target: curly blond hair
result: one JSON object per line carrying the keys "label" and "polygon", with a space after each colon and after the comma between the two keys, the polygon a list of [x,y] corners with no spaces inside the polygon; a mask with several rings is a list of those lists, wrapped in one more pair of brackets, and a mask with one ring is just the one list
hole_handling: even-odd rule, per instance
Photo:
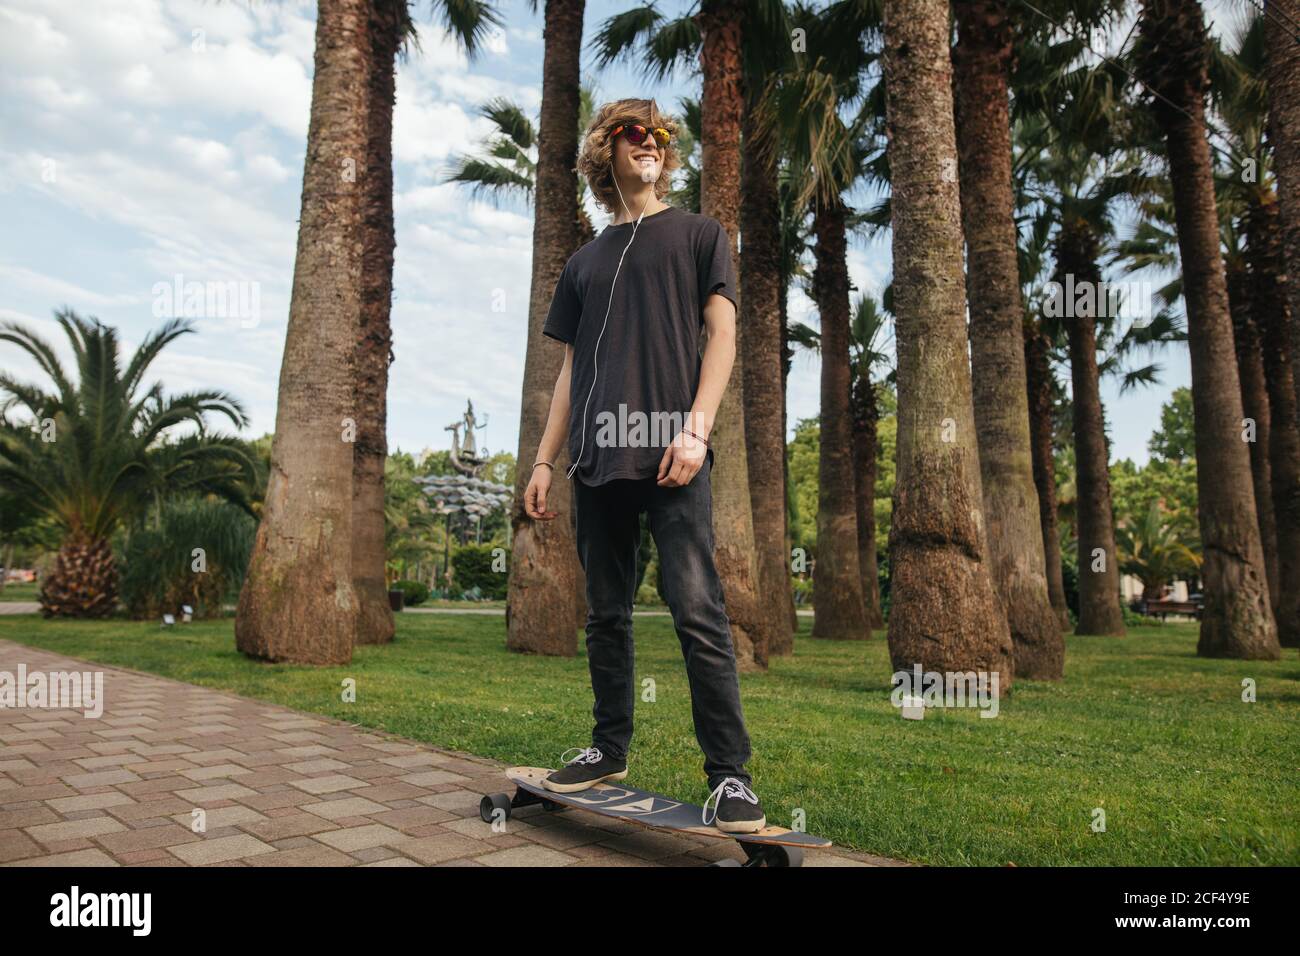
{"label": "curly blond hair", "polygon": [[613,144],[609,134],[612,129],[621,124],[640,124],[648,128],[663,127],[673,136],[665,150],[661,174],[655,185],[655,197],[661,201],[671,187],[670,173],[682,165],[677,149],[677,125],[672,117],[660,111],[654,99],[628,98],[605,103],[597,109],[584,135],[579,151],[577,170],[586,180],[598,205],[611,214],[617,213],[619,199],[612,172]]}

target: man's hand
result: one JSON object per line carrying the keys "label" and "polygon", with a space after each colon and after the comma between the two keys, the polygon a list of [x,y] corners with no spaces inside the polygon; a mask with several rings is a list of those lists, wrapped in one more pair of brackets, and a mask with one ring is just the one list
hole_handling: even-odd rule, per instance
{"label": "man's hand", "polygon": [[534,466],[525,494],[524,506],[526,514],[534,520],[551,520],[558,516],[558,512],[546,510],[547,498],[552,479],[552,468],[544,464]]}
{"label": "man's hand", "polygon": [[704,442],[684,432],[679,433],[665,451],[660,463],[658,471],[657,484],[663,487],[681,487],[689,484],[702,467],[708,454],[708,449]]}

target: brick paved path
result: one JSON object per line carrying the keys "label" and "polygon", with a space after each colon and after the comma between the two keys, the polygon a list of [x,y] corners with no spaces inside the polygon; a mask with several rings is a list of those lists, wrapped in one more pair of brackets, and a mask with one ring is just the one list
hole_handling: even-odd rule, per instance
{"label": "brick paved path", "polygon": [[[481,794],[508,790],[501,764],[282,707],[137,672],[106,668],[0,639],[0,670],[16,675],[21,661],[29,672],[103,671],[105,704],[101,718],[86,718],[80,710],[0,708],[0,866],[65,865],[403,866],[426,865],[547,866],[701,865],[724,856],[744,857],[732,841],[669,834],[582,813],[547,813],[536,806],[519,810],[499,834],[477,817]],[[807,853],[804,865],[892,865],[896,861],[835,850]],[[194,810],[206,811],[206,833],[191,832]]]}

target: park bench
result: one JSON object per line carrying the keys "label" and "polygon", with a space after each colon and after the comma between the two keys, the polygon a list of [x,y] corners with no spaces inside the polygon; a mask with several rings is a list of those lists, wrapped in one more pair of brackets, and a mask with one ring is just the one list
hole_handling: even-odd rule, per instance
{"label": "park bench", "polygon": [[1148,616],[1157,616],[1164,620],[1168,614],[1177,614],[1189,616],[1198,619],[1202,616],[1202,603],[1195,601],[1153,600],[1141,602],[1140,612]]}

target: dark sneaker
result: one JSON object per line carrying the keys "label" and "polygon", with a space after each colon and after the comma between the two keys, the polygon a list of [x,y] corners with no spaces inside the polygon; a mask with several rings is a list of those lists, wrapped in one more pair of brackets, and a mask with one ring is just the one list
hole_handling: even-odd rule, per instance
{"label": "dark sneaker", "polygon": [[[752,833],[763,829],[766,825],[765,815],[756,795],[744,781],[734,777],[727,777],[713,790],[704,806],[703,821],[706,826],[712,822],[720,831],[731,833]],[[709,805],[716,802],[713,821],[709,819]]]}
{"label": "dark sneaker", "polygon": [[619,781],[627,776],[626,763],[613,760],[605,755],[596,746],[578,750],[578,755],[571,760],[565,761],[565,756],[572,751],[567,751],[561,756],[566,765],[543,779],[542,784],[548,790],[559,793],[569,793],[585,790],[603,781]]}

